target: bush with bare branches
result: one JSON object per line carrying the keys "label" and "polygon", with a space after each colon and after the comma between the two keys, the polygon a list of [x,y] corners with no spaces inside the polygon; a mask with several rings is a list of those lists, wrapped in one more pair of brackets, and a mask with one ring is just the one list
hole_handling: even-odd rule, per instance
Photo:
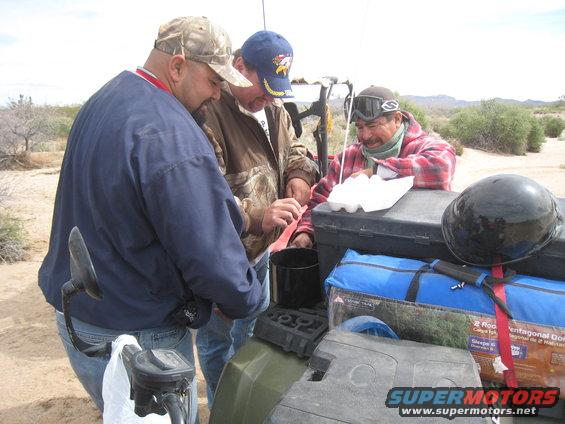
{"label": "bush with bare branches", "polygon": [[24,230],[21,221],[9,214],[5,209],[5,204],[10,195],[13,181],[5,175],[0,175],[0,263],[13,262],[25,259],[26,256]]}
{"label": "bush with bare branches", "polygon": [[31,98],[20,95],[19,99],[10,101],[7,108],[0,110],[0,166],[20,161],[25,161],[25,157],[30,151],[35,143],[52,138],[56,133],[58,129],[58,123],[56,117],[52,108],[47,106],[35,106]]}

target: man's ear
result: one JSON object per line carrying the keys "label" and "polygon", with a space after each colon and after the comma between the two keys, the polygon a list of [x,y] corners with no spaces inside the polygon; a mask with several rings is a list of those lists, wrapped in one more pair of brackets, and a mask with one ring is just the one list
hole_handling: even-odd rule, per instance
{"label": "man's ear", "polygon": [[183,55],[174,55],[169,59],[168,66],[168,70],[170,78],[173,83],[178,83],[183,77],[186,70],[186,66],[187,62]]}
{"label": "man's ear", "polygon": [[400,111],[396,111],[394,117],[395,124],[399,126],[403,119],[403,116],[401,112]]}
{"label": "man's ear", "polygon": [[241,74],[245,69],[245,71],[247,70],[245,66],[243,58],[240,56],[238,57],[237,57],[233,63],[234,68],[240,72]]}

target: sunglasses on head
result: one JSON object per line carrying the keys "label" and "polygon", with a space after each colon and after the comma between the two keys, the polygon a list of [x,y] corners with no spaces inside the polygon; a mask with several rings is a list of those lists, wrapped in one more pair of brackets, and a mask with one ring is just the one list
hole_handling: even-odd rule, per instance
{"label": "sunglasses on head", "polygon": [[[398,100],[386,100],[380,97],[366,96],[358,96],[353,98],[353,102],[350,122],[354,122],[358,118],[359,118],[366,122],[371,121],[379,117],[388,112],[392,112],[400,110],[400,106]],[[350,100],[346,99],[344,106],[345,115],[347,120]]]}

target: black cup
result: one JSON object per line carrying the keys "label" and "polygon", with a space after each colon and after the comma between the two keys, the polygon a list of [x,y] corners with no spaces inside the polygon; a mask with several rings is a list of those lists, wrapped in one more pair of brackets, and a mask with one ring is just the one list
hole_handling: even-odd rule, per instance
{"label": "black cup", "polygon": [[312,249],[300,248],[286,248],[270,255],[270,278],[271,300],[279,305],[295,309],[312,306],[322,300],[322,295],[319,272],[317,251]]}

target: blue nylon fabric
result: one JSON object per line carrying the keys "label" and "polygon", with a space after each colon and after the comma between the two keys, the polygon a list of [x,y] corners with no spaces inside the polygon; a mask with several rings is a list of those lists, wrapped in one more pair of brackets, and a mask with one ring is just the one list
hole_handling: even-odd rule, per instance
{"label": "blue nylon fabric", "polygon": [[483,284],[485,280],[488,275],[487,273],[482,273],[477,279],[474,284],[480,287]]}
{"label": "blue nylon fabric", "polygon": [[[326,280],[324,285],[327,293],[332,286],[354,292],[400,300],[404,300],[414,273],[426,263],[418,260],[379,255],[365,255],[349,249],[345,254],[339,265],[335,267]],[[505,285],[507,304],[515,320],[557,327],[565,327],[565,282],[517,274],[509,283]],[[415,303],[439,306],[494,316],[494,303],[481,288],[468,284],[461,289],[451,290],[451,287],[460,282],[453,278],[433,272],[421,273],[419,290]],[[514,286],[512,283],[531,286],[531,288]],[[489,274],[488,270],[479,268],[471,268]],[[558,293],[550,293],[538,290],[536,288],[554,291]],[[393,270],[379,268],[384,266]],[[412,272],[400,272],[408,269]]]}
{"label": "blue nylon fabric", "polygon": [[399,339],[398,335],[385,323],[380,319],[370,316],[358,316],[349,319],[341,323],[336,329],[338,330],[359,333],[395,339]]}

